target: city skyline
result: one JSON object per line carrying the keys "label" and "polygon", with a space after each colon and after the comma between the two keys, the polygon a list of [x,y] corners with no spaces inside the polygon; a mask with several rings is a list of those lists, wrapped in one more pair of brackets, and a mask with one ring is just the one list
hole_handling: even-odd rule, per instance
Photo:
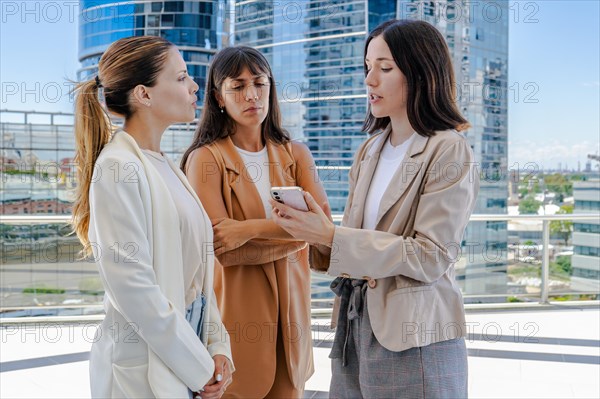
{"label": "city skyline", "polygon": [[[538,169],[555,169],[560,166],[577,171],[578,162],[584,170],[588,155],[599,151],[598,139],[599,125],[598,115],[600,86],[598,78],[599,42],[598,3],[593,1],[539,1],[535,2],[509,2],[509,80],[508,84],[509,112],[508,170],[522,169],[533,163]],[[0,37],[1,58],[0,62],[2,109],[72,112],[72,100],[68,94],[67,78],[74,80],[80,67],[77,55],[78,17],[72,2],[29,2],[29,8],[21,9],[23,2],[2,1]],[[38,38],[43,32],[46,42],[56,42],[56,46],[43,45]],[[493,16],[493,9],[484,5],[479,11]],[[565,30],[560,27],[577,25],[578,30]],[[8,6],[16,4],[17,10]]]}

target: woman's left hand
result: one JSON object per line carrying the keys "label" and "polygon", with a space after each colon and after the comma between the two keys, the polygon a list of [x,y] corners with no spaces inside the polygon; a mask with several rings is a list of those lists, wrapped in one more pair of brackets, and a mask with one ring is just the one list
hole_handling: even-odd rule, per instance
{"label": "woman's left hand", "polygon": [[228,385],[230,385],[232,381],[232,369],[228,358],[222,355],[216,355],[212,358],[215,364],[215,371],[213,377],[209,383],[203,387],[202,391],[195,393],[194,397],[200,397],[203,399],[219,399],[224,393]]}
{"label": "woman's left hand", "polygon": [[272,215],[272,219],[280,226],[294,237],[314,245],[319,244],[325,245],[331,248],[334,234],[335,226],[328,216],[316,202],[309,192],[303,191],[304,197],[310,211],[301,211],[270,199],[269,202],[273,208]]}

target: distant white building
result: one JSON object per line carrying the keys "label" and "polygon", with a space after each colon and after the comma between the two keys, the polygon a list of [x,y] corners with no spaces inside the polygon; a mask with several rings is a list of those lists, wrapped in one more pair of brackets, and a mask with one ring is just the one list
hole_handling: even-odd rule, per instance
{"label": "distant white building", "polygon": [[571,280],[571,288],[576,291],[600,291],[600,180],[596,179],[588,181],[574,182],[573,186],[574,208],[574,213],[594,213],[597,215],[594,219],[574,222],[572,243],[574,247],[572,261],[573,274]]}

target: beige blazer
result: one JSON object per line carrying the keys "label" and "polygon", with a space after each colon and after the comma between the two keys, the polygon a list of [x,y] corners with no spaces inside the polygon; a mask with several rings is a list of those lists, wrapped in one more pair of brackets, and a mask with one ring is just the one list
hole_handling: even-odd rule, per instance
{"label": "beige blazer", "polygon": [[[330,258],[322,255],[315,247],[310,247],[311,268],[337,276],[368,280],[367,303],[373,332],[380,343],[389,350],[398,351],[464,336],[466,330],[462,295],[455,281],[454,265],[460,255],[462,237],[475,203],[479,187],[479,180],[470,146],[464,136],[454,131],[442,131],[429,138],[418,135],[411,145],[385,193],[380,203],[375,230],[362,230],[365,201],[381,150],[390,133],[390,127],[368,139],[359,149],[349,175],[350,189],[341,226],[336,226]],[[337,321],[337,302],[333,312]]]}

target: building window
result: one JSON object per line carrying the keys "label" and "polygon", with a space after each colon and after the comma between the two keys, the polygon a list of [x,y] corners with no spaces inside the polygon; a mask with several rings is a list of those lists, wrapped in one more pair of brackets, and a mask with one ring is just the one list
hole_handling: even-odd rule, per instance
{"label": "building window", "polygon": [[595,247],[583,246],[575,246],[574,249],[574,253],[579,255],[590,256],[596,256],[600,257],[600,248]]}
{"label": "building window", "polygon": [[587,278],[592,279],[599,279],[600,277],[600,272],[598,271],[580,268],[573,268],[573,274],[571,274],[575,277]]}
{"label": "building window", "polygon": [[573,228],[574,231],[576,232],[593,233],[600,234],[600,225],[596,224],[580,223],[574,223]]}
{"label": "building window", "polygon": [[174,26],[174,16],[171,14],[163,14],[161,17],[161,26],[166,27],[170,27]]}
{"label": "building window", "polygon": [[597,201],[576,200],[575,199],[575,203],[574,208],[580,210],[600,210],[600,202],[598,201]]}
{"label": "building window", "polygon": [[149,15],[148,18],[148,27],[158,27],[159,25],[159,16],[157,15]]}
{"label": "building window", "polygon": [[164,10],[167,12],[183,12],[184,10],[184,2],[182,1],[166,1]]}
{"label": "building window", "polygon": [[152,12],[161,12],[162,10],[163,3],[161,2],[152,2],[151,8]]}

